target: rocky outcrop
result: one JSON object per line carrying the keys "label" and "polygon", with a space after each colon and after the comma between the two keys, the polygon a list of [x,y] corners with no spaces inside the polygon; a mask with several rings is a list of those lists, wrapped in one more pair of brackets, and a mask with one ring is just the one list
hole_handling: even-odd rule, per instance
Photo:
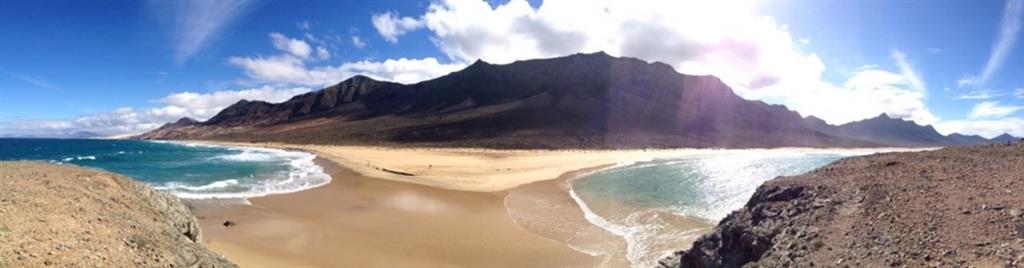
{"label": "rocky outcrop", "polygon": [[186,207],[176,198],[126,177],[105,172],[68,165],[60,165],[36,162],[0,162],[0,259],[0,267],[33,267],[48,266],[71,267],[236,267],[231,262],[202,246],[202,233],[195,219]]}
{"label": "rocky outcrop", "polygon": [[910,153],[890,153],[845,159],[803,175],[777,178],[762,185],[745,206],[723,219],[715,229],[695,242],[689,250],[680,251],[662,261],[662,267],[937,267],[1024,267],[1024,146],[1024,142],[1019,142]]}

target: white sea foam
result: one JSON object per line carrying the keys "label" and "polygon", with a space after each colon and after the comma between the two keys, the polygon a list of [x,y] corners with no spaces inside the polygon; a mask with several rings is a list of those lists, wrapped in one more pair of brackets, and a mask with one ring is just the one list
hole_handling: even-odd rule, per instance
{"label": "white sea foam", "polygon": [[215,160],[228,161],[267,162],[275,162],[287,164],[287,170],[279,173],[260,174],[252,178],[231,179],[218,181],[203,185],[189,185],[176,182],[169,183],[156,187],[181,198],[192,199],[206,199],[247,198],[278,194],[290,193],[309,189],[325,185],[331,181],[331,177],[322,170],[324,169],[313,162],[316,156],[310,153],[265,148],[229,146],[187,143],[181,142],[164,142],[179,145],[194,147],[208,147],[225,148],[239,153],[215,157]]}
{"label": "white sea foam", "polygon": [[653,267],[657,260],[649,258],[648,241],[647,237],[655,235],[658,226],[650,222],[642,222],[641,218],[650,213],[657,213],[652,211],[634,213],[625,219],[626,223],[635,222],[638,224],[623,225],[614,223],[594,213],[572,187],[569,187],[569,195],[578,204],[588,222],[602,228],[615,235],[622,237],[626,240],[626,260],[630,262],[630,266],[637,267]]}
{"label": "white sea foam", "polygon": [[173,182],[167,183],[162,186],[156,186],[155,188],[159,190],[176,190],[199,191],[205,191],[225,188],[238,185],[239,181],[235,179],[227,179],[229,180],[216,181],[205,185],[195,186],[190,185],[177,182]]}
{"label": "white sea foam", "polygon": [[64,158],[60,161],[65,162],[75,161],[88,160],[96,160],[96,157],[91,155],[88,155],[84,156],[77,156]]}

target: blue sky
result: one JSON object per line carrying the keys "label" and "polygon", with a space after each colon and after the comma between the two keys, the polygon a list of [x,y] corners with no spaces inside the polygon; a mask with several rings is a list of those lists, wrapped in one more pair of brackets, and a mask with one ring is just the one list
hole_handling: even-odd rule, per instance
{"label": "blue sky", "polygon": [[719,75],[743,97],[786,105],[802,114],[821,117],[832,123],[844,123],[884,113],[932,125],[944,133],[959,132],[992,136],[1005,132],[1024,137],[1024,46],[1020,40],[1022,1],[767,1],[703,2],[647,1],[490,1],[451,0],[434,1],[4,1],[0,10],[0,85],[0,136],[62,136],[79,130],[108,135],[138,133],[184,116],[204,119],[241,98],[282,101],[293,95],[332,84],[356,74],[409,83],[436,77],[458,69],[478,58],[495,63],[603,50],[611,54],[665,62],[684,73]]}

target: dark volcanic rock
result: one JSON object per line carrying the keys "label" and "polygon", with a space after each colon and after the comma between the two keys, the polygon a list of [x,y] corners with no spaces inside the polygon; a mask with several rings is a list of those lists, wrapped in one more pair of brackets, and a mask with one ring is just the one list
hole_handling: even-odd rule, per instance
{"label": "dark volcanic rock", "polygon": [[964,135],[957,133],[953,133],[948,135],[949,139],[953,140],[953,142],[957,144],[970,145],[976,145],[992,143],[993,141],[977,135]]}
{"label": "dark volcanic rock", "polygon": [[949,145],[956,144],[955,140],[950,139],[942,135],[931,126],[922,126],[917,124],[912,121],[891,118],[885,114],[880,115],[880,116],[860,121],[845,124],[835,127],[830,127],[818,128],[823,132],[839,136],[863,140],[869,140],[884,144],[919,146],[926,146]]}
{"label": "dark volcanic rock", "polygon": [[745,206],[724,218],[713,231],[694,242],[691,249],[679,252],[661,261],[661,267],[869,267],[896,266],[921,267],[1022,267],[1024,262],[1024,193],[1024,143],[953,148],[913,153],[890,153],[844,159],[804,175],[777,178],[762,185]]}

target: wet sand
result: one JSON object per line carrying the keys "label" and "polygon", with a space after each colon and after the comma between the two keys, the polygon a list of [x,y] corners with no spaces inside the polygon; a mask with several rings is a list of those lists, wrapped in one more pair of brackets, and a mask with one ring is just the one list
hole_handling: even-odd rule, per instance
{"label": "wet sand", "polygon": [[[504,204],[505,191],[488,193],[453,191],[412,184],[365,177],[328,161],[317,159],[334,180],[325,186],[292,194],[276,195],[250,199],[252,205],[232,205],[198,204],[195,212],[203,229],[207,246],[244,267],[593,267],[597,259],[569,248],[566,244],[527,231],[517,226],[507,213]],[[229,227],[221,225],[227,219],[237,224]]]}

